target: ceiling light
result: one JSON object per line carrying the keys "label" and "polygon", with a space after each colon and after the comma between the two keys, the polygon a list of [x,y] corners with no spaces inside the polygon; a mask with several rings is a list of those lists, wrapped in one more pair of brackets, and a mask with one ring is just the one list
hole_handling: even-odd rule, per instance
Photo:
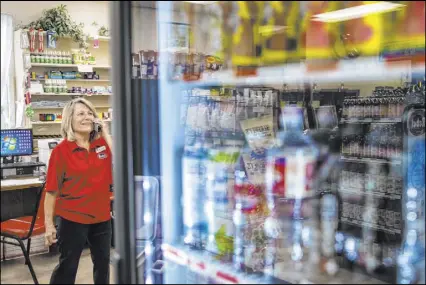
{"label": "ceiling light", "polygon": [[219,1],[184,1],[182,2],[186,2],[194,4],[198,4],[205,5],[212,4],[217,2]]}
{"label": "ceiling light", "polygon": [[259,33],[264,34],[273,34],[285,32],[283,31],[288,27],[286,26],[280,26],[270,25],[266,25],[264,26],[260,26],[259,29]]}
{"label": "ceiling light", "polygon": [[402,8],[407,5],[393,3],[389,2],[377,2],[379,3],[367,4],[343,9],[325,13],[321,14],[314,15],[312,21],[328,22],[337,22],[359,18],[364,17],[371,14],[388,12]]}

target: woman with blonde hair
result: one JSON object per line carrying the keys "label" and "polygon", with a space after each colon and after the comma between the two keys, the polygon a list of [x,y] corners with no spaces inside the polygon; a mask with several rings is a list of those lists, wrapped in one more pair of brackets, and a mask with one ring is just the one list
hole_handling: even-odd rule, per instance
{"label": "woman with blonde hair", "polygon": [[[49,162],[46,185],[45,210],[45,223],[46,227],[45,240],[48,247],[57,241],[60,253],[59,263],[54,270],[50,280],[50,284],[74,284],[81,254],[87,241],[89,245],[94,267],[93,271],[95,284],[109,284],[109,273],[111,234],[110,213],[110,200],[112,185],[112,142],[106,124],[99,120],[94,106],[88,101],[82,98],[78,98],[67,103],[63,110],[61,132],[64,140],[53,149]],[[56,232],[54,220],[55,214],[58,218],[58,232]]]}

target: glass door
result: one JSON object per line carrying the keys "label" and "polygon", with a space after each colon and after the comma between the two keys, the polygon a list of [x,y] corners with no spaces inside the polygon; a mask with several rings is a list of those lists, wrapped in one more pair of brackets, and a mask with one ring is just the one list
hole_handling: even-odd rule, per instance
{"label": "glass door", "polygon": [[424,141],[424,2],[322,1],[114,1],[112,11],[114,111],[114,157],[116,264],[117,282],[160,284],[227,284],[250,283],[277,284],[314,282],[350,284],[369,283],[424,283],[424,158],[424,148],[419,147]]}

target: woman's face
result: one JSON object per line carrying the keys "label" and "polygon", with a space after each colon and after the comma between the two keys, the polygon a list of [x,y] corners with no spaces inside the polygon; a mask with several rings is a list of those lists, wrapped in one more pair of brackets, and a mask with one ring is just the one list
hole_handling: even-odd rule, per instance
{"label": "woman's face", "polygon": [[76,103],[75,107],[74,105],[74,110],[72,120],[72,127],[74,132],[86,135],[90,133],[93,129],[94,114],[93,113],[87,106],[81,103]]}

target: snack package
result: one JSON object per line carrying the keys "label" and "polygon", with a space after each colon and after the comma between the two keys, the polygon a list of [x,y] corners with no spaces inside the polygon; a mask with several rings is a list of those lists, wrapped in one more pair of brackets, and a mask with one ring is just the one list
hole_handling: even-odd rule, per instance
{"label": "snack package", "polygon": [[268,115],[259,118],[255,118],[246,120],[240,122],[250,148],[254,150],[259,149],[264,149],[272,147],[275,143],[274,142],[274,136],[275,138],[274,130],[273,115]]}

